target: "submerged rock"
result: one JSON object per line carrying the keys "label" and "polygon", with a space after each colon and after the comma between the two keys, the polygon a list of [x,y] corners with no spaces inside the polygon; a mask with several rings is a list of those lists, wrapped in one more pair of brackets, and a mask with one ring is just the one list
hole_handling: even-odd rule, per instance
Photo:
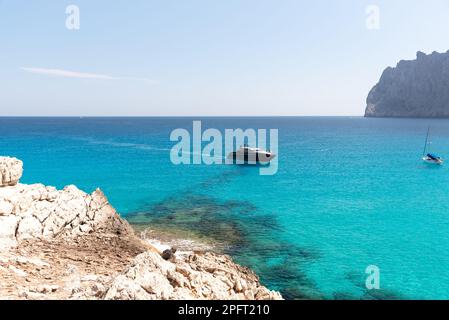
{"label": "submerged rock", "polygon": [[367,98],[367,105],[365,115],[367,117],[449,117],[449,92],[447,89],[449,85],[449,51],[445,53],[434,52],[428,55],[418,51],[416,60],[408,61],[401,60],[395,68],[388,67],[383,73],[378,84],[373,87]]}

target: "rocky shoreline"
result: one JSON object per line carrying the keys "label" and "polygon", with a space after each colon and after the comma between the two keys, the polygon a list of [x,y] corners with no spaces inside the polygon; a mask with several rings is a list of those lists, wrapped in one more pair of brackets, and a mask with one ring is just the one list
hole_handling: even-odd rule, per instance
{"label": "rocky shoreline", "polygon": [[99,189],[89,195],[72,185],[60,190],[40,184],[28,185],[19,183],[24,164],[16,158],[0,157],[0,299],[118,299],[122,300],[145,299],[282,299],[281,295],[262,286],[257,276],[250,269],[235,264],[230,257],[210,252],[179,252],[165,245],[153,245],[138,236],[128,222],[121,218]]}

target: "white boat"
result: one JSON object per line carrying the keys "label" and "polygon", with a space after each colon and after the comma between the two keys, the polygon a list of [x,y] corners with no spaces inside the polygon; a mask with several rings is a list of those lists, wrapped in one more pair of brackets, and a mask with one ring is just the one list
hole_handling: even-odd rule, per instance
{"label": "white boat", "polygon": [[228,158],[235,161],[239,161],[244,164],[267,164],[277,156],[268,150],[264,150],[260,148],[254,148],[246,145],[241,147],[236,151],[229,153]]}
{"label": "white boat", "polygon": [[430,127],[429,126],[427,133],[426,140],[424,148],[422,160],[426,163],[431,164],[442,165],[444,162],[444,160],[440,157],[434,154],[430,153],[427,152],[427,147],[429,143],[430,143],[428,138],[429,138]]}
{"label": "white boat", "polygon": [[427,155],[423,157],[423,161],[427,163],[432,164],[442,165],[444,162],[444,160],[439,157],[434,156],[436,155],[431,154],[427,154]]}

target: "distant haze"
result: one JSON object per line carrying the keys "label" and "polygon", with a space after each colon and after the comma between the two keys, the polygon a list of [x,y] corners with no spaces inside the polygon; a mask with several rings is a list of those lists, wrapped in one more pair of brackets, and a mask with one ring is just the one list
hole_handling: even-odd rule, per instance
{"label": "distant haze", "polygon": [[[444,52],[449,49],[449,2],[444,0],[416,1],[404,0],[360,1],[241,0],[211,1],[207,0],[171,1],[150,0],[118,1],[95,0],[50,1],[0,0],[0,115],[9,116],[17,115],[152,116],[230,115],[234,116],[267,115],[363,115],[366,107],[366,96],[387,66],[395,66],[400,59],[413,59],[419,50],[428,53],[435,51]],[[79,30],[67,28],[67,5],[76,5],[80,11]],[[378,28],[371,28],[373,11],[366,9],[372,5],[379,9]]]}

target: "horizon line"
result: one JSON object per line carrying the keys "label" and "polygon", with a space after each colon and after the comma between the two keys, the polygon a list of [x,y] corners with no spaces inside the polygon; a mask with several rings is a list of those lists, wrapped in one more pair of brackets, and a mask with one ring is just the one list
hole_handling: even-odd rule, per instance
{"label": "horizon line", "polygon": [[0,115],[0,118],[193,118],[197,117],[206,118],[267,118],[272,118],[313,117],[366,117],[363,115]]}

